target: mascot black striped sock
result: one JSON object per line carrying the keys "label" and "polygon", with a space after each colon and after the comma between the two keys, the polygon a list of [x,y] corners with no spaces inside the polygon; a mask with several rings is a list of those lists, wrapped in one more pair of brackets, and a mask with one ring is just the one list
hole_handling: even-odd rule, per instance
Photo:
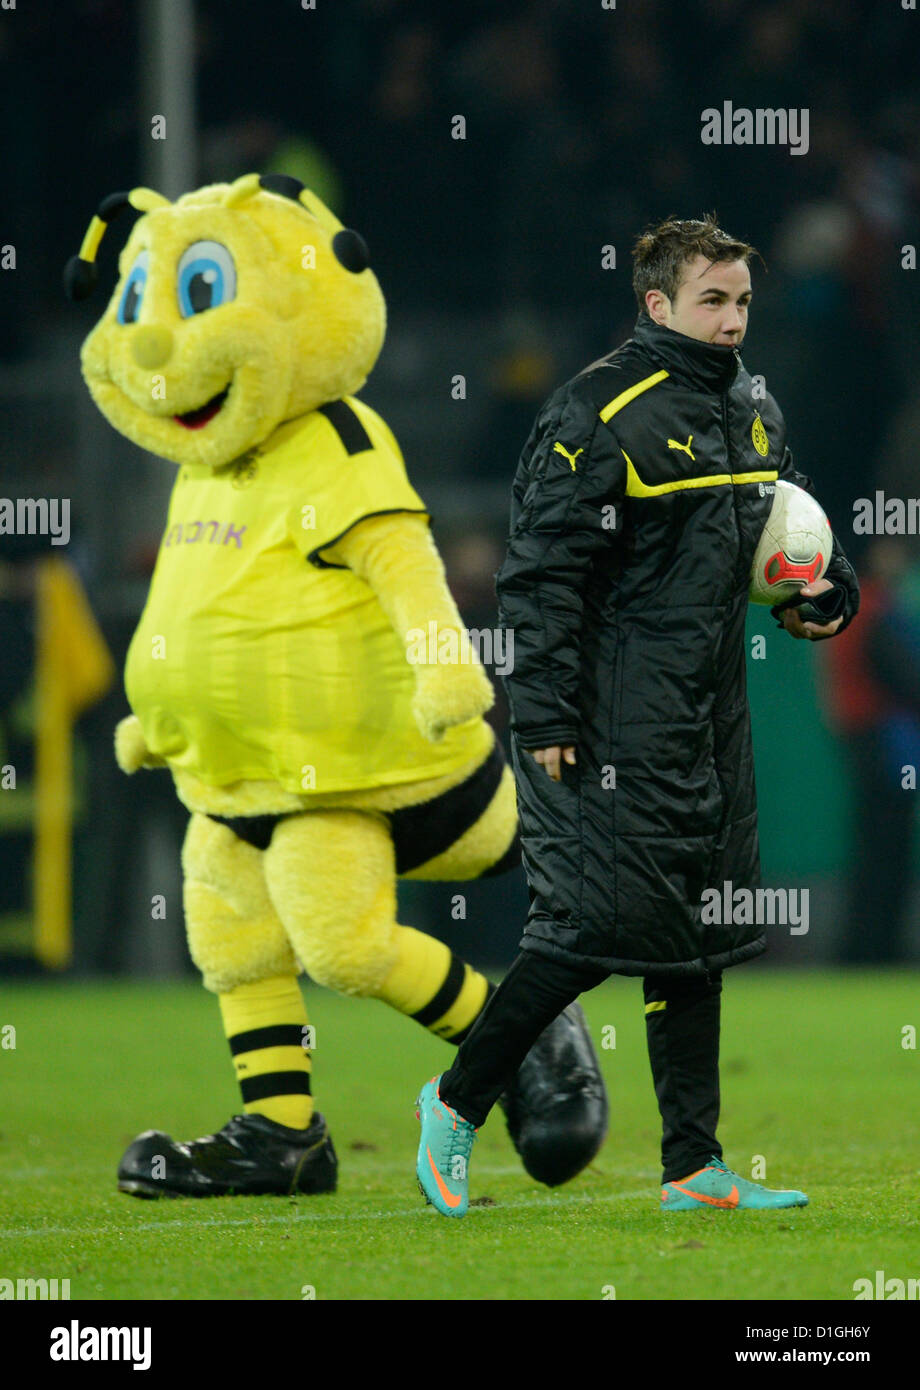
{"label": "mascot black striped sock", "polygon": [[219,996],[220,1008],[246,1113],[259,1114],[277,1123],[293,1128],[306,1129],[313,1115],[306,1012],[297,977],[285,976],[239,986]]}
{"label": "mascot black striped sock", "polygon": [[446,945],[412,928],[396,926],[400,957],[381,988],[378,997],[445,1040],[459,1045],[478,1018],[495,987],[481,974],[452,953]]}

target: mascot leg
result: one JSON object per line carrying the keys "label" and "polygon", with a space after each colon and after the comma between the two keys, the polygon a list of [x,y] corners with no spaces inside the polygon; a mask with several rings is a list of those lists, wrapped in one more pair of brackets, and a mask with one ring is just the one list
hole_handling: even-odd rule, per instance
{"label": "mascot leg", "polygon": [[286,818],[278,824],[264,856],[264,871],[269,893],[299,960],[314,981],[340,993],[380,999],[448,1041],[461,1041],[483,1009],[490,987],[486,978],[459,959],[442,942],[396,922],[396,886],[393,844],[385,816],[346,810],[319,810]]}
{"label": "mascot leg", "polygon": [[[548,1026],[529,1052],[507,1092],[500,1098],[510,1137],[530,1177],[551,1186],[567,1182],[592,1161],[603,1143],[608,1127],[608,1101],[599,1064],[580,1005],[574,1002]],[[391,816],[396,855],[404,877],[415,879],[461,881],[492,875],[519,866],[520,859],[514,779],[496,743],[489,758],[464,784],[428,802]],[[420,863],[418,855],[434,850]]]}
{"label": "mascot leg", "polygon": [[[263,861],[269,892],[297,954],[313,980],[341,993],[381,999],[444,1039],[459,1045],[485,1009],[494,986],[435,939],[397,922],[394,844],[386,817],[334,809],[285,818],[277,827]],[[502,1100],[510,1135],[528,1173],[537,1180],[554,1186],[572,1178],[594,1158],[607,1132],[607,1100],[598,1062],[578,1004],[570,1006],[538,1039]],[[515,833],[514,785],[509,775],[501,780],[496,803],[484,813],[495,826],[491,859],[479,826],[452,857],[441,853],[438,877],[468,879],[488,872],[493,861],[504,856]]]}
{"label": "mascot leg", "polygon": [[128,1149],[119,1168],[119,1189],[138,1196],[319,1192],[335,1189],[336,1157],[323,1117],[313,1112],[306,1012],[297,978],[298,968],[282,926],[268,896],[259,851],[207,816],[192,816],[183,851],[185,912],[191,953],[208,989],[216,991],[243,1101],[243,1113],[234,1117],[219,1134],[181,1145],[159,1131],[146,1131]]}

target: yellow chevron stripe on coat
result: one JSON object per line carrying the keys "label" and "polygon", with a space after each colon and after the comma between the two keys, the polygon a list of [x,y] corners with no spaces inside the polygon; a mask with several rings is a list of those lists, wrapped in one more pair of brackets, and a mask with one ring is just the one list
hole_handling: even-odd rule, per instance
{"label": "yellow chevron stripe on coat", "polygon": [[734,474],[725,473],[688,478],[681,478],[655,485],[648,485],[641,480],[626,450],[621,450],[627,465],[627,481],[626,496],[648,498],[687,489],[767,481],[775,481],[777,477],[777,470],[758,471]]}
{"label": "yellow chevron stripe on coat", "polygon": [[621,393],[612,400],[599,412],[601,420],[606,423],[615,414],[639,395],[643,393],[668,377],[669,373],[665,370],[661,370],[642,380]]}

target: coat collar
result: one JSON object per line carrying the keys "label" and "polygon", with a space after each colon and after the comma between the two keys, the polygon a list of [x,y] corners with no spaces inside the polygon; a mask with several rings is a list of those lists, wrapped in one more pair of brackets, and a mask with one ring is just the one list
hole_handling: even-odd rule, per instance
{"label": "coat collar", "polygon": [[703,342],[657,324],[644,314],[640,314],[633,335],[635,341],[680,384],[701,391],[721,393],[728,391],[734,381],[741,363],[740,355],[734,347]]}

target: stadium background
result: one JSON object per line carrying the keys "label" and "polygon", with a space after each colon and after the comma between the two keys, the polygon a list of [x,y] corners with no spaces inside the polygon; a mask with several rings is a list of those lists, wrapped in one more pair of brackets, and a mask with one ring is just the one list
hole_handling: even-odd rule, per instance
{"label": "stadium background", "polygon": [[[628,336],[637,313],[630,285],[630,244],[649,221],[716,210],[725,228],[760,248],[745,365],[764,376],[785,412],[798,468],[815,478],[820,499],[861,574],[878,559],[851,530],[854,498],[916,492],[918,272],[902,269],[901,246],[916,243],[920,176],[920,93],[908,14],[898,4],[829,6],[818,0],[687,0],[679,7],[651,0],[606,11],[598,4],[357,0],[306,10],[295,0],[122,5],[118,0],[70,0],[4,11],[0,31],[0,109],[4,125],[2,244],[16,246],[16,267],[0,270],[1,495],[71,498],[73,534],[67,551],[119,673],[159,540],[173,466],[141,455],[98,416],[79,377],[78,348],[113,285],[114,246],[103,247],[100,291],[85,307],[65,304],[60,276],[102,195],[145,182],[169,194],[252,170],[280,169],[312,183],[367,240],[389,304],[389,341],[363,395],[394,427],[416,485],[430,506],[453,590],[469,627],[494,626],[493,574],[502,556],[512,472],[538,406],[554,386]],[[859,958],[846,938],[847,890],[858,854],[877,863],[880,884],[900,859],[914,863],[912,791],[902,791],[899,827],[864,792],[878,783],[875,744],[840,727],[841,669],[829,670],[829,648],[789,642],[764,613],[752,611],[750,634],[766,634],[766,659],[749,661],[766,882],[812,889],[810,933],[796,938],[777,928],[770,965]],[[127,709],[120,678],[76,722],[74,749],[73,969],[164,976],[187,972],[177,854],[185,820],[166,773],[123,778],[111,757],[111,729]],[[0,790],[0,971],[34,969],[36,562],[52,551],[40,536],[0,536],[0,764],[16,766],[17,788]],[[475,963],[500,967],[512,957],[527,903],[519,874],[468,889],[467,921],[451,922],[451,886],[403,885],[400,919],[439,935]],[[703,146],[700,110],[729,99],[737,106],[809,108],[810,150],[798,158],[783,147]],[[920,958],[917,903],[911,888],[900,945],[883,899],[857,902],[868,954],[887,960]],[[901,705],[901,748],[917,746],[919,706]],[[917,627],[900,630],[904,670],[917,670]],[[166,114],[167,140],[151,139],[151,118]],[[466,140],[450,138],[451,116],[467,118]],[[166,920],[151,918],[152,895],[165,895]],[[466,400],[451,398],[455,375],[466,377]],[[616,269],[602,269],[603,246],[616,248]],[[501,698],[494,721],[506,732]]]}

